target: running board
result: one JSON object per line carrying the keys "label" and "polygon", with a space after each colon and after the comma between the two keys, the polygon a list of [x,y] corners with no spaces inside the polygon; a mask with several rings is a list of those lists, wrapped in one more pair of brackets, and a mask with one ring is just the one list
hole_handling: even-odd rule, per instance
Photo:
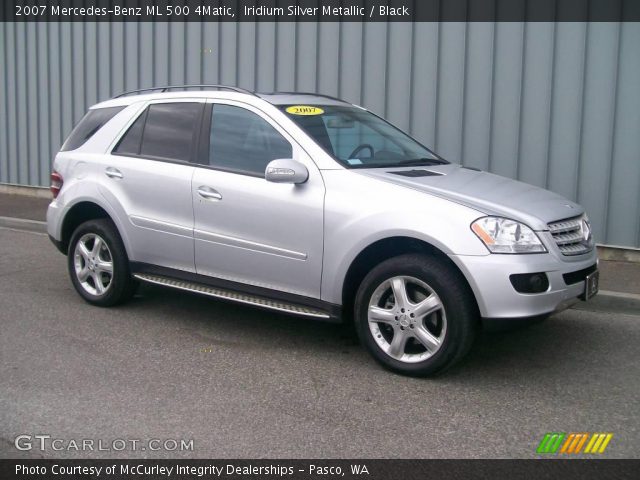
{"label": "running board", "polygon": [[331,319],[330,315],[324,311],[313,308],[280,301],[210,286],[199,283],[191,282],[158,275],[142,273],[136,273],[133,276],[141,281],[205,295],[213,297],[277,311],[283,312],[295,315],[326,319]]}

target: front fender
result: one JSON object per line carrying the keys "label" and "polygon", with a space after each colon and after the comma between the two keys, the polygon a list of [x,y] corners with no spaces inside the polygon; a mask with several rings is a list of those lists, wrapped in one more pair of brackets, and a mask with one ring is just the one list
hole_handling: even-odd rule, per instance
{"label": "front fender", "polygon": [[413,190],[373,180],[361,175],[346,175],[341,172],[324,172],[327,185],[327,195],[325,201],[325,242],[321,296],[323,300],[341,305],[344,282],[349,268],[360,252],[370,245],[380,240],[396,237],[406,237],[425,242],[448,255],[471,255],[486,256],[489,252],[470,229],[470,223],[484,214],[471,208],[437,197]]}

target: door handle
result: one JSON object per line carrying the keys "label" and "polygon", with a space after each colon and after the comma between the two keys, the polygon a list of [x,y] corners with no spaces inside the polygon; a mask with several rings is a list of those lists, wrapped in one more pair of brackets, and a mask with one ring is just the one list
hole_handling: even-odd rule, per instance
{"label": "door handle", "polygon": [[123,174],[117,169],[112,167],[107,167],[105,170],[105,174],[110,178],[117,178],[121,179],[123,178]]}
{"label": "door handle", "polygon": [[221,200],[222,196],[219,192],[214,189],[210,187],[204,186],[200,186],[197,191],[200,196],[206,199],[217,200]]}

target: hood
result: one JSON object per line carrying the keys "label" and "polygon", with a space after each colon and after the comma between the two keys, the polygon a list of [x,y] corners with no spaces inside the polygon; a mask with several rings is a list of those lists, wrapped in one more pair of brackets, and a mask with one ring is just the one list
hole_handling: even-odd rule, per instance
{"label": "hood", "polygon": [[[365,169],[355,169],[351,171],[388,182],[441,197],[475,209],[489,215],[496,215],[510,218],[524,222],[535,230],[547,230],[547,223],[580,215],[585,212],[581,206],[557,194],[541,188],[504,177],[454,164],[447,165]],[[400,176],[398,172],[405,172]]]}

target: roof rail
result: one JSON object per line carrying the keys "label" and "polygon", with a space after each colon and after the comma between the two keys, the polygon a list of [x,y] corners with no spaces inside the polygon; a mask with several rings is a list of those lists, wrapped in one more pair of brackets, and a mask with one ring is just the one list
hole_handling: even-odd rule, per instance
{"label": "roof rail", "polygon": [[349,103],[344,100],[337,97],[315,92],[300,92],[280,91],[273,91],[275,92],[264,93],[264,95],[276,95],[280,94],[289,95],[309,95],[326,98],[337,101],[345,103]]}
{"label": "roof rail", "polygon": [[166,86],[146,88],[124,92],[113,97],[114,98],[119,98],[124,96],[146,92],[154,92],[158,91],[161,93],[176,89],[202,88],[212,89],[214,88],[228,90],[240,93],[255,95],[255,93],[251,91],[238,87],[214,84],[196,84],[192,85],[182,85]]}

